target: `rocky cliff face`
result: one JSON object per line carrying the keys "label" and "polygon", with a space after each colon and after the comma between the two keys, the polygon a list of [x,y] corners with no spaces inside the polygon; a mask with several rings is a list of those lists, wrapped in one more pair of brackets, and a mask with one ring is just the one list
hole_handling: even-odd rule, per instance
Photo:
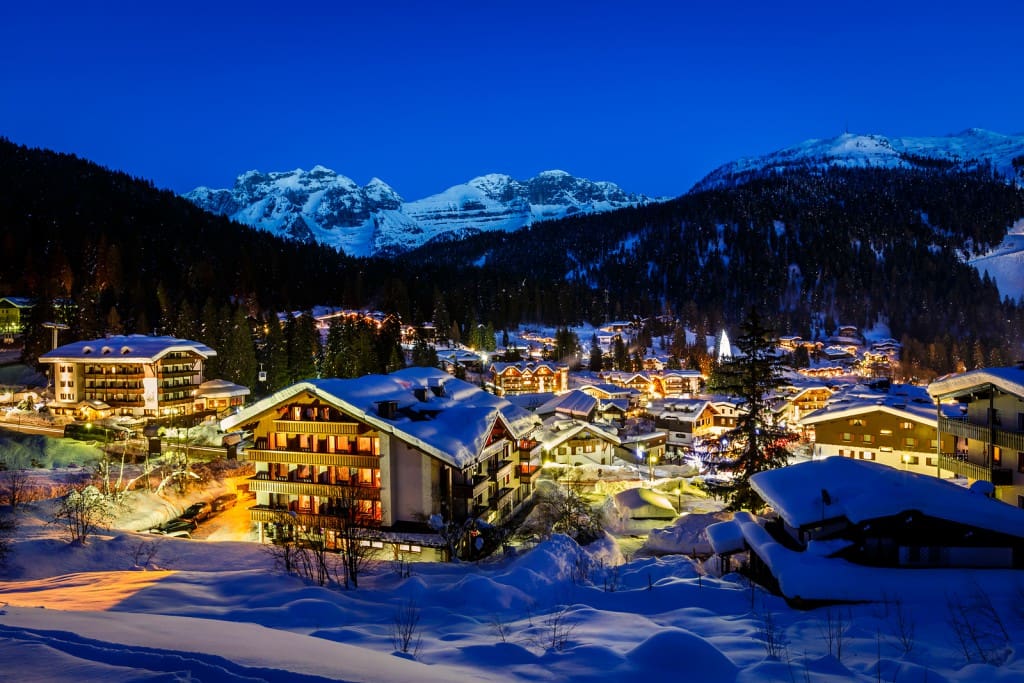
{"label": "rocky cliff face", "polygon": [[253,170],[239,176],[233,189],[197,188],[184,196],[202,208],[252,226],[303,241],[314,241],[342,248],[348,254],[359,256],[402,252],[448,234],[464,235],[486,230],[513,230],[538,221],[582,213],[606,211],[651,202],[647,196],[627,193],[613,183],[577,178],[563,171],[547,171],[523,182],[501,174],[484,175],[421,200],[406,202],[390,186],[375,177],[363,188],[348,178],[318,165],[309,171],[262,173]]}

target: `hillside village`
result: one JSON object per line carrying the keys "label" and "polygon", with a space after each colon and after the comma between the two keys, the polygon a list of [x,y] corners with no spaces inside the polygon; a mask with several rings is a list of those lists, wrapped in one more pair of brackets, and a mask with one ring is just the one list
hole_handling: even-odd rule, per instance
{"label": "hillside village", "polygon": [[[658,340],[643,350],[644,321],[621,321],[573,333],[593,340],[589,359],[580,351],[559,361],[551,357],[562,331],[516,330],[505,347],[487,351],[430,339],[437,367],[413,367],[354,379],[310,378],[269,393],[206,376],[204,363],[218,354],[206,344],[165,336],[124,335],[61,344],[39,357],[49,386],[5,386],[3,428],[31,424],[51,435],[101,442],[108,454],[125,453],[140,467],[139,485],[160,465],[162,479],[187,477],[200,460],[232,460],[249,472],[234,484],[248,511],[247,541],[290,543],[314,528],[328,549],[342,550],[359,528],[360,540],[388,555],[413,555],[416,561],[476,558],[508,544],[514,530],[537,504],[546,482],[570,482],[596,516],[641,521],[640,528],[649,529],[686,515],[681,494],[727,498],[735,471],[719,445],[733,434],[747,409],[741,397],[710,392],[711,376],[680,364]],[[999,501],[1007,515],[1024,506],[1024,369],[981,368],[938,379],[927,386],[897,382],[899,343],[839,325],[829,337],[811,342],[789,335],[773,341],[774,356],[786,365],[766,398],[772,424],[790,435],[789,464],[797,468],[838,458],[882,466],[887,473],[953,482],[935,489],[936,495],[962,496],[961,491],[982,491],[985,495],[971,500]],[[1020,532],[1011,531],[1005,542],[1009,553],[939,550],[947,546],[942,521],[932,527],[925,560],[912,547],[865,562],[894,567],[1020,566],[1024,563]],[[773,528],[750,517],[723,545],[712,535],[708,550],[720,550],[721,569],[738,550],[755,569],[768,566],[755,538],[739,531],[750,523]],[[326,340],[333,319],[360,317],[381,324],[385,315],[358,311],[325,311],[315,317],[321,336]],[[707,358],[721,364],[741,355],[724,333],[706,340]],[[824,497],[840,483],[840,470],[818,466],[810,487]],[[945,520],[955,537],[966,524],[987,539],[986,525],[974,517]],[[430,326],[402,328],[407,360]],[[589,368],[605,361],[614,367],[617,346],[632,369]],[[174,530],[173,509],[167,519],[147,520],[154,531]],[[777,515],[785,515],[778,497],[764,495]],[[30,306],[23,299],[8,299],[6,308]],[[761,580],[778,591],[777,579],[768,574]]]}

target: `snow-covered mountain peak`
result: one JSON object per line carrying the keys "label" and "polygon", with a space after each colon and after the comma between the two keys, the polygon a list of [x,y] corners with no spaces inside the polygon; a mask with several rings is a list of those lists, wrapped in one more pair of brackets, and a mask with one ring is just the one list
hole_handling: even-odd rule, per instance
{"label": "snow-covered mountain peak", "polygon": [[359,256],[408,250],[447,233],[467,234],[488,230],[511,230],[540,221],[574,214],[606,211],[652,201],[646,196],[626,193],[614,183],[589,181],[560,170],[549,170],[522,182],[506,174],[495,173],[479,176],[426,198],[407,202],[389,185],[375,176],[363,188],[352,180],[318,164],[310,170],[264,173],[253,170],[240,174],[232,190],[195,189],[184,196],[205,209],[266,230],[304,241],[316,241],[342,248],[349,254]]}
{"label": "snow-covered mountain peak", "polygon": [[915,137],[893,138],[875,134],[862,135],[847,133],[832,138],[808,140],[800,144],[758,157],[742,158],[719,167],[695,185],[694,191],[739,184],[768,173],[792,169],[836,166],[859,167],[914,168],[936,161],[955,167],[969,168],[988,163],[997,171],[1018,184],[1024,185],[1024,135],[1005,135],[978,128],[969,128],[959,133],[938,137]]}

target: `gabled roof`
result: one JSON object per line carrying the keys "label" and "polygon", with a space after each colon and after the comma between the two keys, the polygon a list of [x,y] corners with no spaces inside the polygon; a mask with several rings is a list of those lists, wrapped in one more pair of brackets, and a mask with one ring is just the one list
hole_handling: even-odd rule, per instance
{"label": "gabled roof", "polygon": [[250,394],[250,388],[221,379],[214,379],[203,382],[196,391],[196,396],[201,397],[210,398],[240,396],[245,396]]}
{"label": "gabled roof", "polygon": [[[499,420],[514,438],[521,438],[529,434],[539,422],[536,416],[467,382],[457,379],[436,368],[405,368],[389,375],[370,375],[354,379],[331,379],[309,380],[292,385],[223,420],[221,425],[224,432],[248,422],[304,393],[308,393],[385,433],[389,434],[460,470],[476,461]],[[378,405],[393,401],[397,408],[394,418],[385,418],[378,411]],[[430,387],[443,384],[443,396],[435,395]]]}
{"label": "gabled roof", "polygon": [[1024,398],[1024,370],[1020,366],[1006,367],[984,368],[958,374],[941,377],[930,384],[927,389],[928,393],[933,397],[941,399],[966,395],[978,391],[982,391],[993,387],[1005,393]]}
{"label": "gabled roof", "polygon": [[582,391],[576,389],[555,396],[535,410],[538,415],[545,416],[556,412],[563,413],[576,417],[585,418],[589,416],[598,405],[598,399]]}
{"label": "gabled roof", "polygon": [[[824,407],[807,414],[799,422],[805,425],[818,424],[827,421],[877,412],[885,413],[918,422],[933,427],[937,425],[937,407],[923,388],[910,385],[893,385],[888,392],[872,391],[864,387],[851,387],[832,396]],[[957,414],[955,406],[943,405],[943,412],[950,416]]]}
{"label": "gabled roof", "polygon": [[607,431],[596,425],[578,420],[553,418],[545,422],[542,430],[533,437],[540,443],[530,453],[535,454],[554,448],[584,432],[588,432],[592,435],[613,445],[619,446],[622,442],[617,435]]}
{"label": "gabled roof", "polygon": [[758,473],[750,477],[751,486],[791,527],[798,528],[818,524],[823,520],[845,518],[854,524],[915,511],[931,517],[1024,538],[1024,510],[990,498],[939,478],[900,470],[873,462],[835,456]]}
{"label": "gabled roof", "polygon": [[0,303],[7,302],[15,308],[23,309],[26,308],[32,308],[34,305],[33,299],[26,297],[22,297],[9,296],[5,297],[0,297]]}
{"label": "gabled roof", "polygon": [[61,346],[40,356],[39,360],[44,362],[73,361],[143,363],[152,363],[172,352],[192,352],[203,358],[207,358],[218,355],[216,351],[202,343],[168,336],[117,335],[99,339],[79,341]]}

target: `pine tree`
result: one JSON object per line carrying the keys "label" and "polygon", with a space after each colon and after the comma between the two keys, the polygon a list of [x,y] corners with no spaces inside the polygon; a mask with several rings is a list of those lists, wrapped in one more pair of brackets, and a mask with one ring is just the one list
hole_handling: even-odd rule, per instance
{"label": "pine tree", "polygon": [[629,363],[627,348],[621,336],[617,335],[614,340],[613,345],[613,365],[615,370],[621,371],[626,370]]}
{"label": "pine tree", "polygon": [[734,472],[734,486],[730,495],[730,507],[735,510],[744,509],[756,511],[763,507],[763,502],[750,485],[750,479],[754,474],[786,465],[789,455],[786,446],[792,437],[789,433],[775,426],[767,396],[775,386],[780,373],[781,361],[775,353],[775,341],[764,326],[756,309],[751,309],[740,328],[740,335],[733,346],[741,353],[724,360],[715,373],[713,385],[719,390],[737,397],[742,401],[741,412],[736,427],[724,434],[720,442],[722,454],[729,458]]}
{"label": "pine tree", "polygon": [[218,355],[222,357],[221,368],[222,378],[243,386],[250,387],[254,385],[256,380],[257,364],[255,352],[249,320],[243,308],[239,306],[232,317],[223,350]]}
{"label": "pine tree", "polygon": [[595,372],[600,372],[603,368],[603,354],[596,333],[593,333],[591,340],[589,366],[590,371]]}
{"label": "pine tree", "polygon": [[267,315],[265,326],[266,332],[262,358],[267,377],[265,386],[260,388],[268,392],[274,392],[286,387],[289,381],[288,352],[286,341],[277,313],[272,312]]}

